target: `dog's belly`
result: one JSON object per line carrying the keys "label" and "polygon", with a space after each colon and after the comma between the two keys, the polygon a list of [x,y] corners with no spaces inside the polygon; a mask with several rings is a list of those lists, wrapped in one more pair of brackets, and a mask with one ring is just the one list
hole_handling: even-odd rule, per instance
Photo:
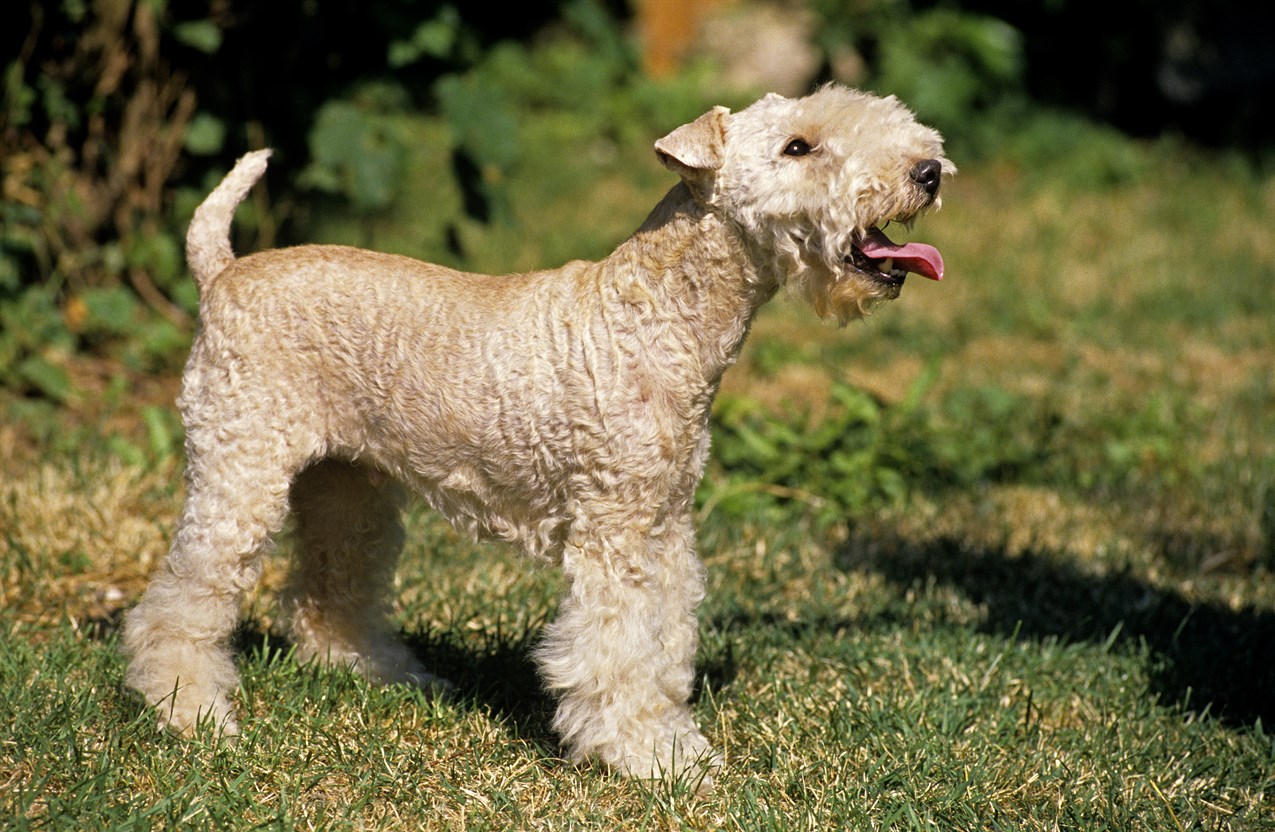
{"label": "dog's belly", "polygon": [[[540,397],[526,396],[512,384],[497,385],[471,377],[466,381],[449,382],[428,390],[396,388],[392,400],[366,409],[358,429],[338,439],[331,451],[373,463],[406,484],[453,525],[479,539],[496,540],[520,545],[531,555],[557,561],[566,523],[574,470],[584,457],[575,446],[574,428],[560,397],[553,395],[551,381],[540,380]],[[355,439],[350,445],[340,439]]]}
{"label": "dog's belly", "polygon": [[404,477],[408,483],[428,504],[456,527],[482,540],[496,540],[519,545],[531,556],[557,562],[567,522],[560,495],[553,494],[548,484],[541,485],[538,494],[532,483],[497,483],[474,467],[460,465],[440,479],[427,478],[413,472]]}

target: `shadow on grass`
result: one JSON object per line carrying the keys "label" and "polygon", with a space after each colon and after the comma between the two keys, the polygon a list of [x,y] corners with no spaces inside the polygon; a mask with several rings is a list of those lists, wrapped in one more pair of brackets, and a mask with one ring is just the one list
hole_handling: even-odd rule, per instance
{"label": "shadow on grass", "polygon": [[[554,703],[542,685],[531,657],[531,648],[538,630],[525,637],[477,648],[461,645],[442,633],[405,633],[403,638],[414,654],[429,671],[453,683],[455,699],[465,708],[469,704],[488,711],[509,729],[514,738],[556,748],[557,738],[551,727]],[[293,644],[286,636],[275,632],[265,632],[251,622],[241,622],[233,634],[231,647],[238,659],[270,665],[288,660]]]}
{"label": "shadow on grass", "polygon": [[557,738],[551,727],[554,710],[554,701],[542,684],[531,656],[531,650],[540,631],[536,628],[520,635],[498,640],[478,648],[459,643],[444,633],[412,633],[405,638],[415,654],[428,669],[449,680],[456,686],[456,693],[462,701],[468,700],[485,709],[510,729],[515,738],[556,748]]}
{"label": "shadow on grass", "polygon": [[837,554],[837,565],[844,570],[869,570],[903,587],[934,580],[955,588],[988,610],[983,629],[998,634],[1037,638],[1049,637],[1102,644],[1145,643],[1152,654],[1151,685],[1162,704],[1208,713],[1226,724],[1244,727],[1260,719],[1267,727],[1275,722],[1275,613],[1250,607],[1234,609],[1218,602],[1194,603],[1176,591],[1153,585],[1127,574],[1091,574],[1073,562],[1044,551],[1014,556],[1002,550],[974,548],[955,538],[939,538],[921,543],[876,536],[853,540]]}
{"label": "shadow on grass", "polygon": [[[559,737],[551,726],[557,700],[544,688],[532,656],[532,649],[540,634],[539,626],[507,641],[476,648],[459,644],[445,633],[408,633],[403,637],[414,654],[428,670],[453,682],[457,699],[489,712],[510,731],[512,738],[534,743],[555,753],[559,750]],[[276,633],[266,633],[249,623],[241,623],[233,635],[232,648],[238,657],[267,665],[287,660],[293,644],[287,637]],[[734,656],[728,645],[725,656],[703,660],[698,664],[692,702],[698,701],[706,688],[718,689],[728,684],[735,674]]]}
{"label": "shadow on grass", "polygon": [[[558,737],[551,724],[557,702],[544,687],[532,657],[532,649],[543,627],[535,626],[520,635],[479,648],[459,644],[445,633],[405,633],[403,638],[413,653],[428,670],[452,682],[457,700],[487,711],[510,730],[512,738],[532,742],[556,752],[558,748]],[[264,630],[253,621],[241,621],[231,635],[230,645],[238,663],[250,662],[269,667],[289,660],[294,645],[286,635]],[[728,645],[725,655],[698,664],[692,701],[698,701],[705,688],[717,689],[729,684],[735,673],[734,656]],[[89,620],[87,625],[93,639],[105,640],[120,629],[125,611],[121,608],[103,616]]]}

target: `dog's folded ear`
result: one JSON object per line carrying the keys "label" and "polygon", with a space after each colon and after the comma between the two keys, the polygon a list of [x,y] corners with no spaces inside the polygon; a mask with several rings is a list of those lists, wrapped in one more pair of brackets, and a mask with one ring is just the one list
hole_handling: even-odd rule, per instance
{"label": "dog's folded ear", "polygon": [[665,166],[690,182],[697,182],[706,175],[721,168],[723,161],[724,141],[726,121],[731,112],[725,107],[717,106],[692,122],[676,129],[656,142],[654,146],[658,157]]}

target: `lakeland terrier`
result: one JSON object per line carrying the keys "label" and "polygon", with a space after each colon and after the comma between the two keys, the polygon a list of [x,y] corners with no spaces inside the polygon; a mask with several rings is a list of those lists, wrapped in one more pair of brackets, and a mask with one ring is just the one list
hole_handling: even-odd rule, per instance
{"label": "lakeland terrier", "polygon": [[893,244],[880,229],[938,206],[941,177],[954,171],[937,132],[920,124],[900,102],[830,85],[798,100],[771,94],[736,114],[720,106],[655,142],[657,157],[681,178],[635,233],[602,262],[573,261],[559,269],[504,276],[466,274],[408,258],[337,246],[310,245],[234,258],[227,236],[236,206],[265,171],[268,150],[247,154],[197,210],[187,236],[188,258],[201,294],[200,321],[178,399],[186,430],[186,501],[171,551],[124,627],[129,682],[158,710],[161,725],[188,735],[202,718],[227,735],[237,731],[231,698],[238,681],[228,643],[244,593],[260,576],[262,555],[290,508],[299,519],[299,559],[286,604],[299,656],[351,667],[375,680],[444,687],[397,637],[389,616],[390,591],[403,536],[400,514],[407,486],[452,523],[478,537],[508,541],[561,568],[570,585],[535,654],[546,684],[560,698],[554,723],[572,760],[592,758],[633,777],[693,777],[706,786],[720,763],[689,710],[704,570],[695,552],[692,503],[709,452],[709,412],[724,371],[736,360],[757,309],[785,286],[842,323],[899,294],[907,272],[938,280],[944,267],[936,249],[919,243]]}

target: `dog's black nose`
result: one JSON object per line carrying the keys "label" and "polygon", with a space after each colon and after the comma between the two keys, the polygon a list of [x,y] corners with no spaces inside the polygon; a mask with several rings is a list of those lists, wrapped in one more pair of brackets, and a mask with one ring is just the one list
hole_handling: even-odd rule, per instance
{"label": "dog's black nose", "polygon": [[911,170],[910,177],[931,196],[936,195],[940,187],[942,170],[942,163],[935,159],[927,159],[920,162]]}

